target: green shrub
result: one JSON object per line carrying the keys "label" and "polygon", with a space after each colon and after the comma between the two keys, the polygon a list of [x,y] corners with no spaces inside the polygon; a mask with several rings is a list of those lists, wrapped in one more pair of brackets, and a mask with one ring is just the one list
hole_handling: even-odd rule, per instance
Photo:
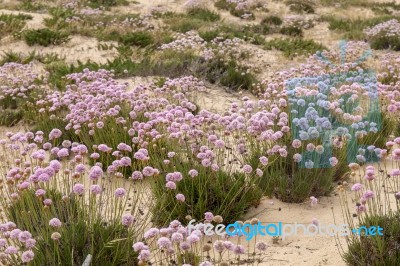
{"label": "green shrub", "polygon": [[212,30],[210,31],[201,31],[199,32],[199,36],[203,39],[208,42],[212,41],[214,39],[219,36],[220,32],[216,30]]}
{"label": "green shrub", "polygon": [[127,5],[130,3],[126,0],[87,0],[88,5],[93,8],[106,7],[111,7],[119,5]]}
{"label": "green shrub", "polygon": [[207,9],[201,8],[193,8],[188,11],[189,18],[190,17],[196,19],[202,20],[204,21],[215,22],[220,20],[220,16],[219,14],[214,12]]}
{"label": "green shrub", "polygon": [[281,18],[276,16],[268,16],[264,18],[263,18],[261,22],[261,24],[274,25],[279,26],[280,24],[281,26],[283,22]]}
{"label": "green shrub", "polygon": [[279,33],[290,36],[295,37],[299,37],[303,36],[303,32],[301,28],[294,26],[288,26],[286,27],[282,27],[279,32]]}
{"label": "green shrub", "polygon": [[225,10],[229,11],[231,15],[238,17],[241,17],[246,14],[250,14],[253,15],[249,18],[255,19],[255,17],[253,13],[250,10],[236,9],[236,4],[234,3],[230,3],[225,0],[219,0],[214,3],[216,8]]}
{"label": "green shrub", "polygon": [[220,80],[220,81],[222,85],[234,90],[246,90],[251,89],[251,88],[256,82],[256,80],[254,76],[250,74],[245,70],[237,67],[234,63],[229,63],[228,67],[225,72],[222,76]]}
{"label": "green shrub", "polygon": [[125,45],[132,46],[138,46],[143,48],[148,46],[154,43],[154,40],[151,34],[147,32],[133,32],[125,35],[120,36],[119,41],[120,42]]}
{"label": "green shrub", "polygon": [[218,83],[224,86],[228,87],[232,90],[248,90],[252,88],[254,83],[258,83],[256,79],[251,73],[247,73],[247,71],[236,62],[232,60],[228,62],[223,61],[218,58],[213,59],[215,60],[203,62],[199,61],[193,70],[196,76],[203,77],[211,83]]}
{"label": "green shrub", "polygon": [[192,19],[188,17],[178,18],[180,17],[172,17],[174,18],[169,18],[165,20],[166,24],[170,25],[170,29],[173,31],[183,33],[193,30],[197,30],[199,29],[208,23],[209,22],[198,19]]}
{"label": "green shrub", "polygon": [[53,45],[58,45],[67,42],[69,39],[68,34],[66,33],[54,31],[46,28],[44,29],[32,30],[28,30],[23,32],[23,38],[25,41],[29,46],[36,45],[46,46]]}
{"label": "green shrub", "polygon": [[372,49],[380,50],[385,49],[390,49],[396,51],[400,51],[400,36],[386,36],[383,34],[380,35],[373,38],[369,41]]}
{"label": "green shrub", "polygon": [[294,0],[289,0],[285,3],[288,4],[291,11],[298,13],[306,13],[310,14],[315,12],[314,8],[308,3],[304,1]]}
{"label": "green shrub", "polygon": [[291,58],[301,55],[309,55],[314,54],[318,51],[323,51],[321,50],[327,49],[324,46],[312,40],[306,40],[298,38],[290,39],[285,39],[279,38],[266,42],[264,48],[268,50],[275,49],[283,52],[284,56]]}
{"label": "green shrub", "polygon": [[23,116],[23,111],[19,109],[6,109],[4,110],[0,109],[0,126],[5,126],[10,127],[15,125],[20,121],[22,120]]}

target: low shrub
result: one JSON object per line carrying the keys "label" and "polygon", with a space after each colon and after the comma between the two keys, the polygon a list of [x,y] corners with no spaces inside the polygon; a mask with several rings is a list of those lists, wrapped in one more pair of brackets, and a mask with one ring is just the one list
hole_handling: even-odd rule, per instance
{"label": "low shrub", "polygon": [[127,5],[130,3],[126,0],[86,0],[86,1],[89,6],[93,8],[106,7],[111,7],[119,5]]}
{"label": "low shrub", "polygon": [[400,36],[387,36],[383,35],[381,36],[377,36],[373,38],[369,41],[372,49],[381,50],[385,49],[389,49],[395,51],[400,51]]}
{"label": "low shrub", "polygon": [[264,18],[263,18],[261,22],[261,24],[273,25],[278,26],[282,25],[283,22],[281,18],[277,16],[268,16]]}
{"label": "low shrub", "polygon": [[215,22],[220,20],[220,16],[219,14],[214,12],[207,9],[201,8],[193,8],[188,11],[188,15],[193,19],[198,19],[204,21]]}
{"label": "low shrub", "polygon": [[67,42],[69,39],[69,34],[67,33],[55,31],[46,28],[44,29],[32,30],[28,30],[23,32],[23,38],[25,41],[29,46],[38,45],[44,46],[57,45]]}
{"label": "low shrub", "polygon": [[133,32],[125,35],[120,36],[119,41],[120,42],[125,45],[132,46],[138,46],[143,48],[148,46],[154,43],[154,40],[151,34],[147,32]]}
{"label": "low shrub", "polygon": [[295,37],[301,37],[303,36],[303,32],[301,28],[294,26],[285,26],[287,27],[282,27],[279,31],[279,33],[290,36]]}
{"label": "low shrub", "polygon": [[306,13],[310,14],[316,12],[311,4],[306,2],[306,1],[293,0],[289,0],[285,2],[287,3],[285,4],[289,5],[290,10],[294,12],[302,14],[302,13]]}
{"label": "low shrub", "polygon": [[249,10],[241,8],[236,8],[237,6],[238,5],[232,2],[228,2],[227,0],[219,0],[214,3],[216,8],[225,10],[229,11],[231,15],[238,17],[243,18],[246,16],[246,18],[251,19],[255,19],[255,17],[253,13]]}
{"label": "low shrub", "polygon": [[307,56],[308,55],[314,54],[318,51],[323,51],[321,50],[327,49],[324,46],[312,40],[306,40],[298,38],[290,39],[286,39],[278,38],[270,41],[267,41],[264,47],[266,50],[276,49],[283,52],[284,56],[289,57],[287,58],[292,58],[296,56],[303,55]]}

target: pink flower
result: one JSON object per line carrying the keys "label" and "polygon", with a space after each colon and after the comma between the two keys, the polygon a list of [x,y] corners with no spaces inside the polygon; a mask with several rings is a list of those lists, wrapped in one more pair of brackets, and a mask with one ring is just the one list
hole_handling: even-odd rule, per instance
{"label": "pink flower", "polygon": [[120,198],[125,196],[126,194],[126,190],[123,188],[117,188],[115,191],[115,197]]}
{"label": "pink flower", "polygon": [[124,214],[122,217],[122,225],[127,226],[129,226],[133,224],[135,220],[135,218],[130,214]]}
{"label": "pink flower", "polygon": [[370,199],[374,197],[374,192],[370,190],[368,190],[364,192],[363,197],[366,199]]}
{"label": "pink flower", "polygon": [[392,170],[390,175],[393,176],[400,176],[400,170],[398,169],[394,169]]}
{"label": "pink flower", "polygon": [[49,225],[52,227],[58,228],[62,226],[62,225],[61,221],[57,218],[53,218],[49,221]]}
{"label": "pink flower", "polygon": [[294,141],[293,139],[292,146],[292,147],[298,149],[296,148],[300,148],[302,144],[300,140],[296,139]]}
{"label": "pink flower", "polygon": [[251,166],[249,165],[244,165],[242,168],[243,172],[247,174],[250,174],[253,170]]}
{"label": "pink flower", "polygon": [[78,183],[74,185],[73,188],[73,192],[78,195],[83,195],[84,191],[85,191],[84,186],[83,184]]}
{"label": "pink flower", "polygon": [[90,170],[89,174],[89,178],[92,180],[96,180],[102,177],[103,173],[103,171],[101,167],[97,166],[93,166]]}
{"label": "pink flower", "polygon": [[102,191],[102,189],[100,185],[98,185],[94,184],[96,185],[91,185],[90,188],[91,193],[94,193],[92,194],[97,195],[101,193]]}
{"label": "pink flower", "polygon": [[268,158],[264,156],[260,157],[259,159],[262,165],[264,165],[264,166],[268,164]]}
{"label": "pink flower", "polygon": [[55,139],[60,138],[62,134],[61,130],[57,129],[53,129],[53,131],[52,129],[49,135],[49,140],[51,140]]}
{"label": "pink flower", "polygon": [[190,169],[192,170],[189,170],[189,174],[191,177],[195,177],[198,176],[198,171],[194,169]]}
{"label": "pink flower", "polygon": [[185,196],[182,194],[177,194],[176,197],[177,200],[181,202],[184,202],[185,200]]}
{"label": "pink flower", "polygon": [[206,212],[204,215],[205,219],[206,220],[210,222],[214,219],[214,215],[210,212]]}
{"label": "pink flower", "polygon": [[265,242],[261,241],[257,242],[255,246],[257,250],[262,251],[262,252],[267,250],[268,246]]}
{"label": "pink flower", "polygon": [[169,238],[165,237],[160,237],[157,242],[159,248],[162,249],[168,249],[170,248],[172,244]]}
{"label": "pink flower", "polygon": [[169,189],[174,190],[176,189],[176,183],[172,182],[173,181],[169,181],[166,183],[166,187]]}
{"label": "pink flower", "polygon": [[135,180],[139,180],[143,179],[143,174],[139,171],[134,171],[131,176],[132,179]]}
{"label": "pink flower", "polygon": [[24,251],[21,255],[21,258],[22,262],[27,263],[33,260],[35,255],[33,251],[31,250],[26,250],[28,251]]}
{"label": "pink flower", "polygon": [[357,183],[353,185],[351,189],[353,191],[360,191],[362,188],[362,184],[358,183]]}
{"label": "pink flower", "polygon": [[317,205],[318,201],[318,199],[313,196],[310,197],[311,202],[311,206],[313,206]]}

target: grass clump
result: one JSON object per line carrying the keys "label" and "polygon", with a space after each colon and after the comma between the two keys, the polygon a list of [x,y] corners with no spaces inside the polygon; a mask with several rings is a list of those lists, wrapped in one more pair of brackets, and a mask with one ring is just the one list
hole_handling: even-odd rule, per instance
{"label": "grass clump", "polygon": [[86,1],[89,6],[93,8],[106,7],[111,7],[121,5],[127,5],[130,3],[126,0],[90,0]]}
{"label": "grass clump", "polygon": [[[62,261],[64,265],[81,265],[85,260],[88,254],[92,255],[92,264],[97,265],[128,265],[126,264],[136,265],[136,253],[131,250],[132,242],[128,229],[119,223],[104,223],[98,216],[94,217],[82,209],[79,202],[81,199],[74,197],[69,197],[67,201],[61,199],[63,195],[54,189],[46,191],[46,197],[51,199],[53,203],[50,207],[43,207],[42,198],[35,195],[33,191],[26,191],[21,194],[19,198],[10,205],[6,210],[7,216],[14,220],[20,229],[29,231],[37,241],[34,260],[30,262],[30,265],[44,266],[51,265],[59,265]],[[49,220],[56,217],[63,223],[63,228],[57,230],[49,227]],[[51,237],[54,231],[60,234],[59,240],[52,240]]]}
{"label": "grass clump", "polygon": [[238,9],[236,8],[237,4],[233,3],[230,3],[225,0],[219,0],[214,3],[216,8],[229,11],[231,15],[242,18],[246,17],[251,19],[255,19],[255,17],[253,13],[249,10],[241,9],[242,8]]}
{"label": "grass clump", "polygon": [[281,34],[290,36],[295,37],[301,37],[303,36],[303,32],[301,28],[294,26],[285,26],[287,27],[282,27],[279,31]]}
{"label": "grass clump", "polygon": [[153,37],[150,33],[146,32],[133,32],[125,35],[120,36],[118,41],[123,44],[129,46],[138,46],[143,48],[148,46],[154,43],[154,41]]}
{"label": "grass clump", "polygon": [[293,12],[299,13],[301,14],[306,13],[308,14],[315,13],[315,11],[312,5],[311,4],[304,1],[294,0],[293,0],[286,1],[286,4],[289,5],[290,10]]}
{"label": "grass clump", "polygon": [[369,41],[372,49],[380,50],[385,49],[390,49],[396,51],[400,51],[400,36],[388,36],[384,34],[383,34],[376,36]]}
{"label": "grass clump", "polygon": [[374,226],[380,226],[384,231],[383,237],[379,235],[373,236],[350,237],[348,241],[348,251],[344,253],[343,258],[348,265],[398,265],[400,261],[400,251],[399,247],[400,239],[400,226],[399,222],[400,216],[400,212],[392,213],[385,215],[374,215],[365,217],[359,227],[365,226],[367,228]]}
{"label": "grass clump", "polygon": [[282,51],[285,57],[291,58],[302,55],[307,56],[315,53],[322,50],[327,49],[323,45],[312,40],[306,40],[298,38],[288,39],[277,38],[270,41],[266,42],[264,48],[268,50],[276,49],[277,50]]}
{"label": "grass clump", "polygon": [[46,47],[52,45],[58,45],[66,42],[70,39],[68,33],[61,32],[57,31],[53,31],[49,29],[45,28],[44,29],[30,30],[24,31],[22,35],[24,40],[29,46],[38,45],[44,46]]}
{"label": "grass clump", "polygon": [[282,25],[283,22],[281,18],[277,16],[268,16],[264,18],[263,18],[261,22],[261,24],[272,25],[278,26]]}
{"label": "grass clump", "polygon": [[188,15],[192,18],[194,19],[198,19],[204,21],[215,22],[220,20],[220,16],[219,14],[214,12],[207,9],[201,8],[193,8],[188,11]]}
{"label": "grass clump", "polygon": [[[258,204],[262,194],[260,190],[254,185],[256,177],[250,182],[246,180],[246,175],[239,173],[230,174],[223,171],[219,171],[215,172],[207,168],[191,163],[183,163],[181,161],[174,163],[178,172],[187,173],[193,168],[198,170],[198,176],[194,177],[186,176],[177,184],[176,190],[165,190],[165,176],[160,175],[157,180],[153,183],[152,189],[156,202],[154,208],[154,223],[164,225],[175,219],[182,221],[187,221],[186,216],[190,215],[193,219],[202,220],[205,212],[219,213],[224,219],[224,223],[229,223],[234,222],[241,218],[247,209]],[[176,192],[182,193],[186,198],[184,203],[175,200]]]}

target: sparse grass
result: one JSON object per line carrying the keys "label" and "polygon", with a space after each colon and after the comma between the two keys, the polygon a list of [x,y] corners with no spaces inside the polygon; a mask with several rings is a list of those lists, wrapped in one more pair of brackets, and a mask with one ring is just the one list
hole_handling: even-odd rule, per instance
{"label": "sparse grass", "polygon": [[171,30],[177,32],[184,33],[193,30],[198,30],[202,27],[208,24],[209,23],[199,19],[192,19],[189,17],[171,17],[173,18],[169,18],[165,19],[165,23],[168,24]]}
{"label": "sparse grass", "polygon": [[1,14],[0,17],[0,26],[1,30],[0,39],[5,36],[14,34],[22,30],[23,28],[26,24],[26,20],[28,20],[32,19],[32,16],[23,14],[14,15],[6,14]]}
{"label": "sparse grass", "polygon": [[339,4],[341,8],[346,8],[350,6],[356,6],[368,8],[391,8],[395,10],[400,10],[400,4],[396,3],[395,1],[387,2],[377,2],[361,0],[320,0],[321,4],[327,6],[334,6],[335,4]]}
{"label": "sparse grass", "polygon": [[29,46],[38,45],[44,46],[57,45],[67,42],[69,40],[69,36],[68,33],[57,31],[53,31],[49,29],[45,28],[46,29],[31,30],[23,31],[22,36],[25,41]]}
{"label": "sparse grass", "polygon": [[43,3],[38,3],[34,1],[28,0],[22,0],[20,4],[16,7],[20,10],[32,12],[36,12],[45,11],[47,8],[47,6],[42,4]]}
{"label": "sparse grass", "polygon": [[288,39],[277,38],[270,41],[266,42],[264,48],[268,50],[276,49],[277,50],[282,51],[285,57],[291,58],[302,55],[307,56],[323,50],[326,49],[323,45],[312,40],[307,40],[298,38]]}
{"label": "sparse grass", "polygon": [[62,60],[56,53],[43,54],[39,54],[38,55],[36,51],[34,51],[27,54],[28,55],[23,55],[19,53],[12,52],[8,52],[4,53],[3,59],[0,62],[0,66],[1,66],[6,63],[12,62],[24,64],[28,64],[34,60],[36,60],[44,64],[48,64],[52,62]]}
{"label": "sparse grass", "polygon": [[49,18],[45,18],[44,21],[45,25],[50,28],[55,29],[64,29],[69,27],[69,24],[64,20],[71,17],[75,15],[74,11],[71,9],[57,7],[55,8],[50,8],[49,10],[49,14],[53,17]]}

